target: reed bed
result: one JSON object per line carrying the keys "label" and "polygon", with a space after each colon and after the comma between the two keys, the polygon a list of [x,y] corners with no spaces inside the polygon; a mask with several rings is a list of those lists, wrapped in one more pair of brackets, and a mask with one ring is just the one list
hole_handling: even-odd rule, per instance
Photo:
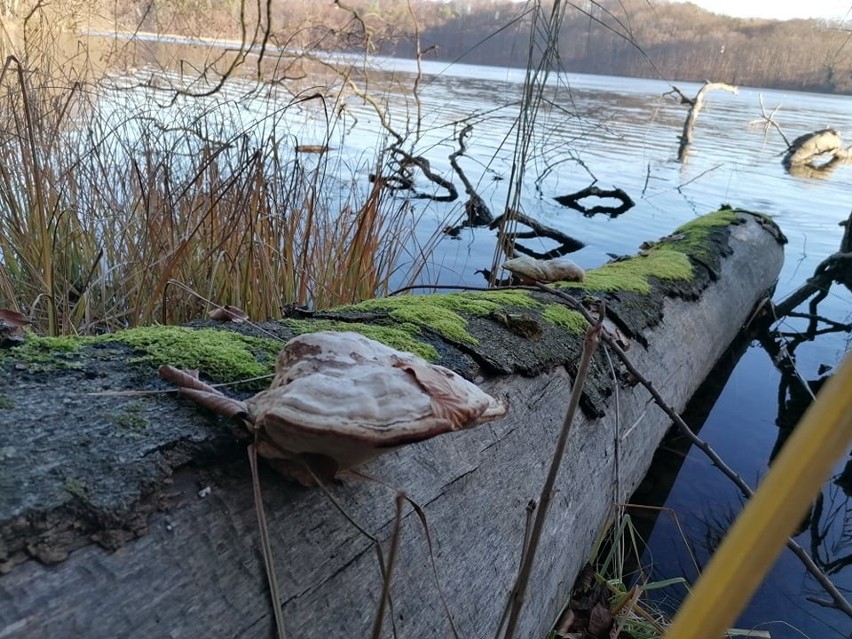
{"label": "reed bed", "polygon": [[[85,65],[31,65],[9,56],[0,76],[0,307],[28,313],[37,331],[47,334],[95,333],[157,322],[179,323],[204,315],[205,303],[169,282],[175,280],[217,304],[240,306],[253,319],[278,318],[287,304],[323,308],[385,294],[389,288],[415,282],[437,241],[437,235],[418,245],[414,232],[419,216],[407,200],[365,180],[368,172],[381,173],[382,153],[351,166],[334,153],[298,154],[290,112],[305,107],[302,100],[246,100],[244,92],[223,91],[203,99],[174,96],[170,102],[152,90],[108,90],[88,77]],[[329,146],[340,133],[333,118],[325,121],[323,146]]]}

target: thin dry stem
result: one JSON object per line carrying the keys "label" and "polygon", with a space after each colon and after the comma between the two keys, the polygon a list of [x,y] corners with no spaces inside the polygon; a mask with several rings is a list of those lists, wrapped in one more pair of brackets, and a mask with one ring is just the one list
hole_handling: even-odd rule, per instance
{"label": "thin dry stem", "polygon": [[387,606],[390,599],[390,591],[393,569],[395,565],[401,530],[401,526],[403,509],[406,498],[403,493],[398,493],[395,500],[396,508],[396,515],[394,521],[394,527],[389,550],[387,570],[384,575],[383,587],[371,635],[372,639],[379,639],[381,636],[381,632]]}
{"label": "thin dry stem", "polygon": [[[718,469],[737,486],[745,497],[750,498],[754,492],[741,477],[725,463],[712,447],[696,435],[680,416],[665,400],[653,384],[642,374],[638,371],[612,336],[603,331],[602,338],[609,348],[614,352],[625,367],[649,392],[657,405],[661,408],[690,442],[704,453]],[[829,595],[838,609],[852,618],[852,606],[843,595],[801,546],[792,539],[788,539],[787,546],[799,559],[808,571]],[[575,310],[581,313],[591,323],[596,321],[580,302],[568,294],[546,285],[538,284],[536,288],[558,297],[566,302]]]}
{"label": "thin dry stem", "polygon": [[542,489],[535,517],[521,568],[509,602],[510,610],[503,638],[508,639],[514,637],[534,564],[536,554],[544,528],[547,513],[571,428],[581,396],[591,361],[600,341],[604,312],[602,307],[599,320],[587,329],[582,353],[573,385],[568,407],[561,431],[555,445],[549,471]]}
{"label": "thin dry stem", "polygon": [[271,600],[278,639],[286,639],[283,615],[281,608],[281,598],[279,593],[276,573],[263,502],[257,466],[257,452],[255,444],[251,444],[248,448],[248,454],[252,478],[252,486],[264,560],[270,591]]}

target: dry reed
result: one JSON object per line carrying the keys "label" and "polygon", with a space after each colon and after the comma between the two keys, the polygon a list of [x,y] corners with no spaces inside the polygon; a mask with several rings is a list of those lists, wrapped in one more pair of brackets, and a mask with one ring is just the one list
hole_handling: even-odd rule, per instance
{"label": "dry reed", "polygon": [[[167,284],[175,279],[217,303],[241,307],[254,319],[279,318],[286,304],[324,308],[377,296],[417,278],[437,240],[436,235],[419,245],[414,233],[418,215],[406,200],[366,181],[367,169],[383,165],[381,156],[351,167],[333,153],[297,154],[291,111],[304,108],[304,100],[260,100],[244,80],[234,80],[235,88],[200,99],[180,95],[167,102],[153,89],[111,90],[82,55],[59,59],[59,52],[44,43],[37,62],[30,54],[7,58],[0,77],[0,305],[29,314],[37,331],[49,334],[95,333],[163,321],[177,324],[200,316],[207,310],[197,298]],[[340,133],[333,118],[325,120],[325,143]]]}

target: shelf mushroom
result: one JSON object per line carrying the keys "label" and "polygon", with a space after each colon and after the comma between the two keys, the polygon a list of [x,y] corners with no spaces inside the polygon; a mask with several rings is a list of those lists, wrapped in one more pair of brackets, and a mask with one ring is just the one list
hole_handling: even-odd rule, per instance
{"label": "shelf mushroom", "polygon": [[396,350],[356,333],[323,331],[299,336],[289,341],[278,355],[275,375],[270,388],[243,402],[228,397],[200,381],[194,375],[169,366],[160,367],[160,377],[179,385],[181,394],[218,413],[238,419],[255,439],[258,453],[269,460],[278,471],[306,485],[315,484],[314,475],[323,482],[401,445],[422,441],[443,433],[467,428],[505,416],[508,407],[449,369],[431,364],[412,354]]}
{"label": "shelf mushroom", "polygon": [[542,260],[526,256],[521,256],[507,261],[501,266],[512,273],[524,283],[550,283],[560,281],[583,281],[585,274],[583,269],[572,261],[564,258],[558,258]]}

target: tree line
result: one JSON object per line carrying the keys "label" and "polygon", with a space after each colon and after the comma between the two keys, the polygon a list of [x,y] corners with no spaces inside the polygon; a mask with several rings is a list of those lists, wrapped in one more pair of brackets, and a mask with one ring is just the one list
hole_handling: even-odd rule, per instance
{"label": "tree line", "polygon": [[[848,27],[816,20],[790,20],[742,19],[713,14],[689,3],[671,3],[660,0],[577,0],[568,3],[557,42],[562,71],[694,81],[709,80],[747,86],[852,94],[852,32]],[[222,37],[239,37],[241,20],[250,27],[269,28],[271,44],[313,50],[368,50],[373,53],[411,57],[419,51],[426,59],[506,66],[526,66],[530,47],[531,3],[488,0],[273,0],[266,14],[261,3],[248,3],[241,0],[126,0],[109,6],[118,12],[119,23],[137,29]],[[550,11],[551,2],[544,2],[544,9]],[[253,15],[260,7],[262,16]]]}

